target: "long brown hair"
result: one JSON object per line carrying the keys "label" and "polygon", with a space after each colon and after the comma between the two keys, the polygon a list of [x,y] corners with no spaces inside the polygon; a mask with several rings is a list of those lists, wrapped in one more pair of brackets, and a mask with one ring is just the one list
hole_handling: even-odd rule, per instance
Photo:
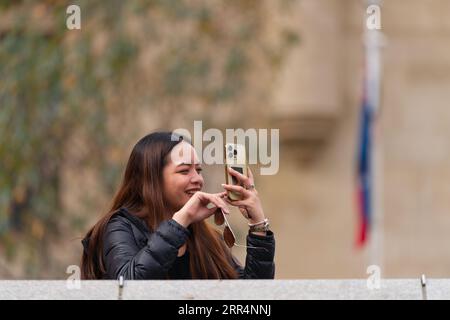
{"label": "long brown hair", "polygon": [[[118,191],[114,197],[110,209],[88,232],[86,236],[89,240],[87,246],[83,252],[81,260],[81,279],[102,279],[106,272],[103,257],[103,237],[107,224],[120,208],[124,207],[131,213],[135,215],[139,212],[146,212],[139,218],[144,218],[151,232],[157,229],[160,223],[171,218],[171,214],[167,213],[163,192],[163,168],[168,162],[168,155],[175,145],[186,139],[171,132],[154,132],[140,139],[131,152],[121,184]],[[193,279],[230,279],[237,278],[237,274],[231,263],[232,255],[221,239],[219,232],[205,221],[201,221],[190,225],[191,234],[187,241],[187,249],[189,253],[191,274]]]}

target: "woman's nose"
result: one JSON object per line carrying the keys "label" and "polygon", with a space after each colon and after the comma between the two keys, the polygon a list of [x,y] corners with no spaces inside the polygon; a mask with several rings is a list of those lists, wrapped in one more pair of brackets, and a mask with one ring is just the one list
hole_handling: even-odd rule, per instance
{"label": "woman's nose", "polygon": [[193,171],[195,172],[192,177],[191,179],[191,183],[198,183],[202,184],[203,182],[203,178],[201,174],[200,175],[197,171]]}

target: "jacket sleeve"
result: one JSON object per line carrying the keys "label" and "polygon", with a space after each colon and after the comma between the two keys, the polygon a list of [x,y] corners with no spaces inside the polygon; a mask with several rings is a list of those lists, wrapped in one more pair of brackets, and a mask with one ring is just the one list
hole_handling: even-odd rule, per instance
{"label": "jacket sleeve", "polygon": [[106,271],[106,277],[112,279],[117,279],[122,276],[126,279],[165,279],[168,271],[171,267],[176,259],[178,253],[178,249],[185,243],[189,235],[189,230],[185,228],[172,219],[161,223],[155,232],[151,233],[145,246],[141,249],[142,246],[138,246],[133,235],[132,227],[129,223],[118,217],[113,217],[107,225],[103,240],[103,255]]}
{"label": "jacket sleeve", "polygon": [[274,279],[275,271],[274,257],[275,249],[275,239],[272,231],[268,231],[266,236],[255,235],[249,232],[247,236],[247,246],[256,248],[247,248],[245,268],[240,265],[238,260],[234,257],[233,258],[236,270],[240,279]]}

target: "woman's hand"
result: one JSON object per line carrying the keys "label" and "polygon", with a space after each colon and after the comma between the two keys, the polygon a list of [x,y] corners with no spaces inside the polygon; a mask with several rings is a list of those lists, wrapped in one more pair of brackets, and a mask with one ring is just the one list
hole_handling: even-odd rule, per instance
{"label": "woman's hand", "polygon": [[257,223],[263,221],[265,218],[260,199],[257,191],[254,187],[254,180],[253,175],[249,167],[248,170],[249,178],[243,175],[235,170],[229,168],[229,173],[235,177],[238,181],[238,183],[246,187],[239,186],[235,185],[223,184],[222,185],[225,190],[230,191],[236,192],[242,195],[242,200],[230,200],[228,197],[224,199],[228,203],[239,208],[244,217],[246,217],[249,221],[249,223]]}
{"label": "woman's hand", "polygon": [[223,198],[225,198],[227,193],[224,192],[213,194],[206,193],[198,191],[199,192],[194,193],[190,199],[186,203],[182,208],[173,215],[173,219],[185,227],[187,227],[191,224],[205,219],[212,215],[218,210],[220,211],[221,209],[227,214],[229,214],[229,209]]}

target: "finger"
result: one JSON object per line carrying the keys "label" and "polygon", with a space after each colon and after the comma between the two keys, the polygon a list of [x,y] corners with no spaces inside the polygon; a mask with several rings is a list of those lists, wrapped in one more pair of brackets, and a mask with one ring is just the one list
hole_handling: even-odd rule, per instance
{"label": "finger", "polygon": [[245,207],[249,205],[249,203],[247,201],[243,200],[231,200],[227,198],[228,199],[225,199],[226,202],[231,205],[234,206],[238,207],[241,206]]}
{"label": "finger", "polygon": [[238,181],[242,184],[247,185],[251,183],[248,177],[229,167],[229,173],[238,179]]}
{"label": "finger", "polygon": [[[206,208],[211,210],[215,208],[222,208],[223,206],[223,204],[219,202],[215,196],[215,195],[208,193],[203,193],[199,196],[201,196],[201,201],[206,204]],[[198,193],[197,191],[196,195]]]}
{"label": "finger", "polygon": [[[223,216],[223,214],[229,214],[225,212],[222,208],[218,207],[213,207],[215,208],[210,209],[210,214],[213,215],[214,213],[215,217],[214,219],[216,220],[216,216]],[[220,225],[219,223],[218,225]]]}
{"label": "finger", "polygon": [[249,166],[247,166],[248,176],[249,176],[250,184],[254,184],[254,177],[252,172]]}
{"label": "finger", "polygon": [[226,204],[220,197],[213,195],[209,195],[209,201],[210,201],[218,208],[224,209],[223,210],[224,212],[228,214],[230,213],[228,208]]}
{"label": "finger", "polygon": [[215,194],[221,198],[223,198],[227,196],[227,192],[225,191],[223,192]]}
{"label": "finger", "polygon": [[217,201],[222,204],[223,208],[227,209],[226,210],[226,213],[229,213],[229,209],[226,202],[221,198],[218,196],[216,196]]}
{"label": "finger", "polygon": [[207,208],[209,211],[209,215],[210,215],[218,213],[223,214],[221,213],[226,214],[228,215],[229,213],[228,209],[225,207],[217,206],[211,202],[209,206],[207,206]]}
{"label": "finger", "polygon": [[248,196],[249,193],[250,192],[241,186],[231,185],[226,184],[222,184],[222,187],[227,190],[237,192],[243,194],[244,196]]}
{"label": "finger", "polygon": [[217,210],[217,207],[214,203],[210,202],[206,205],[207,210],[208,209],[212,209],[216,208]]}

